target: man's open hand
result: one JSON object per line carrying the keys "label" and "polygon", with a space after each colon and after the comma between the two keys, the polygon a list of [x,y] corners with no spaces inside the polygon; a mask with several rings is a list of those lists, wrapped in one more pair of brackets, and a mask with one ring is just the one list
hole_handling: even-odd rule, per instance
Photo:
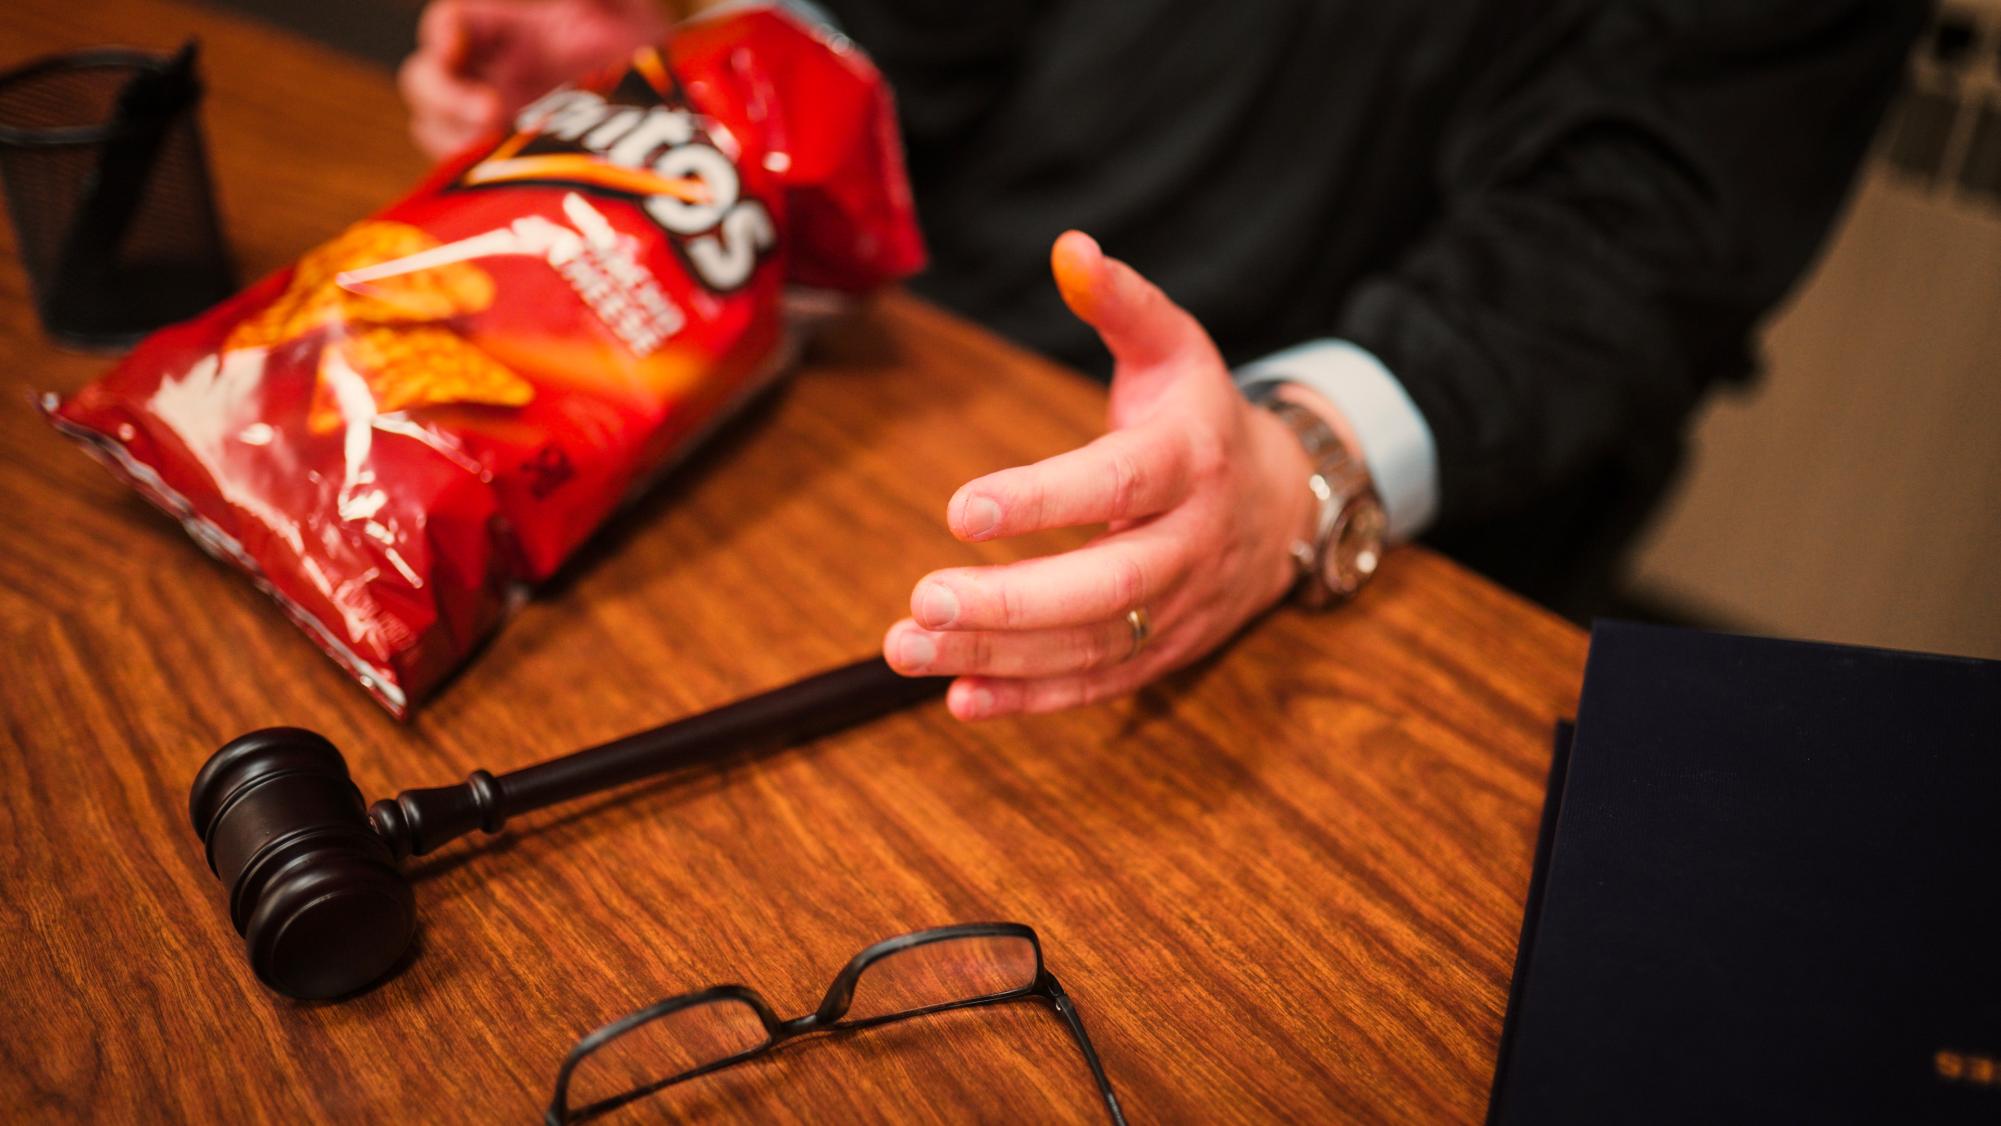
{"label": "man's open hand", "polygon": [[[911,617],[892,625],[884,640],[885,659],[903,674],[955,675],[948,706],[961,720],[1055,710],[1127,693],[1210,652],[1277,601],[1295,580],[1289,544],[1306,535],[1314,519],[1305,450],[1278,418],[1243,399],[1208,335],[1194,318],[1123,262],[1107,257],[1090,237],[1072,230],[1055,242],[1051,261],[1060,291],[1073,312],[1097,330],[1115,359],[1107,434],[1081,448],[976,479],[959,489],[948,505],[948,527],[961,540],[978,541],[1060,527],[1106,524],[1109,531],[1077,550],[1005,565],[945,569],[925,576],[912,591]],[[1142,608],[1151,620],[1152,637],[1136,652],[1126,614]]]}

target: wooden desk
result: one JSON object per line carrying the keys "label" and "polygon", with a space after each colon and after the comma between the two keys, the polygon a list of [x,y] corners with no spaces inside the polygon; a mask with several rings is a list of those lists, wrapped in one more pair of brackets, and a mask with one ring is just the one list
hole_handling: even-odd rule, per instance
{"label": "wooden desk", "polygon": [[[942,922],[997,918],[1031,922],[1082,1010],[1134,1120],[1467,1121],[1484,1107],[1528,875],[1552,721],[1573,705],[1585,647],[1579,632],[1423,551],[1400,551],[1360,604],[1324,619],[1280,612],[1215,661],[1131,702],[1031,721],[960,727],[937,704],[834,740],[527,819],[485,845],[458,844],[417,866],[422,948],[404,972],[368,994],[336,1004],[289,1004],[254,982],[186,819],[187,783],[212,748],[245,729],[288,721],[333,737],[369,797],[518,765],[658,722],[870,651],[924,568],[1002,555],[956,544],[941,530],[944,502],[959,481],[1078,444],[1100,424],[1101,390],[911,299],[893,297],[820,353],[771,411],[613,529],[410,727],[397,727],[265,601],[47,428],[25,402],[29,389],[74,389],[105,361],[53,351],[36,333],[10,235],[0,276],[0,794],[6,980],[0,987],[0,1120],[530,1121],[538,1117],[559,1058],[581,1032],[663,994],[738,979],[803,1012],[850,954],[875,938]],[[205,118],[234,243],[247,270],[265,272],[399,192],[420,173],[388,75],[211,11],[152,0],[21,0],[0,16],[0,60],[113,39],[162,48],[198,31],[212,85]],[[774,1119],[1100,1120],[1102,1110],[1057,1018],[1036,1006],[1003,1006],[808,1043],[672,1092],[671,1109]]]}

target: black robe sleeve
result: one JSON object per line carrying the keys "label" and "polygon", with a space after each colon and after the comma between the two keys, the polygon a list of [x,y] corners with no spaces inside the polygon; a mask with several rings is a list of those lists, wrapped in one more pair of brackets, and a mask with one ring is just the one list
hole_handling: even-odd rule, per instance
{"label": "black robe sleeve", "polygon": [[1635,3],[1589,0],[1526,39],[1460,101],[1439,147],[1440,219],[1390,268],[1351,289],[1336,331],[1375,353],[1406,387],[1433,430],[1439,454],[1440,527],[1504,519],[1616,457],[1623,443],[1673,442],[1706,383],[1751,372],[1756,323],[1803,271],[1838,210],[1929,5],[1898,0],[1735,0]]}

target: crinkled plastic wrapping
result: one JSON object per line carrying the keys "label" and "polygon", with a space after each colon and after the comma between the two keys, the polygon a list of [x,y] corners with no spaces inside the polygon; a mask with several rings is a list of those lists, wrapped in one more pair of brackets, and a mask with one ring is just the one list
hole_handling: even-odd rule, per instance
{"label": "crinkled plastic wrapping", "polygon": [[518,114],[511,131],[447,162],[412,194],[195,320],[157,332],[112,372],[65,400],[44,403],[53,422],[184,526],[203,547],[242,568],[392,713],[402,718],[492,632],[522,591],[550,575],[627,496],[769,378],[782,360],[781,289],[789,284],[858,292],[910,274],[923,261],[887,89],[862,55],[782,13],[764,8],[683,26],[671,41],[591,80],[552,92]]}

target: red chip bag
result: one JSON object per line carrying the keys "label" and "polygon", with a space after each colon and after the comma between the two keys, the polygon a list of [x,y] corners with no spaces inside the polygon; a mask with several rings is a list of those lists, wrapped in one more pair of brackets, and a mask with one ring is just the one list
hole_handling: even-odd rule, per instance
{"label": "red chip bag", "polygon": [[779,296],[786,283],[856,292],[906,276],[923,261],[887,90],[866,58],[784,13],[760,9],[684,25],[664,48],[639,51],[628,66],[550,93],[519,113],[512,133],[449,161],[411,195],[195,320],[157,332],[101,380],[46,408],[55,424],[186,527],[201,546],[243,568],[392,713],[402,718],[494,629],[520,592],[551,574],[635,488],[765,382],[784,362]]}

